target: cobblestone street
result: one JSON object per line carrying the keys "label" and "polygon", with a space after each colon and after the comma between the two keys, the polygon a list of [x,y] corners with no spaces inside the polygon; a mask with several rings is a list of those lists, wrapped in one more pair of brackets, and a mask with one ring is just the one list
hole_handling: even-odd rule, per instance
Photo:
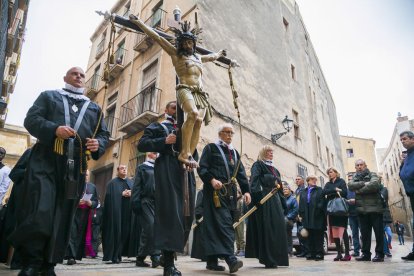
{"label": "cobblestone street", "polygon": [[[404,245],[399,245],[395,238],[392,251],[393,258],[386,258],[384,263],[361,262],[357,262],[353,259],[349,262],[334,262],[333,259],[336,255],[335,251],[330,251],[325,257],[325,261],[307,261],[302,258],[290,257],[290,267],[280,267],[277,269],[266,269],[255,259],[248,259],[242,258],[244,265],[236,274],[241,275],[341,275],[414,275],[414,262],[409,262],[403,261],[400,257],[406,255],[410,250],[412,243],[408,242]],[[139,268],[135,266],[135,257],[128,259],[124,259],[121,264],[107,264],[98,259],[84,259],[73,266],[63,265],[58,265],[56,268],[57,275],[93,276],[132,275],[161,276],[163,271],[162,268],[153,269],[149,268]],[[221,264],[226,266],[226,272],[213,272],[205,270],[205,263],[192,259],[187,256],[179,256],[177,265],[184,276],[201,275],[228,275],[228,269],[224,262]],[[0,275],[17,275],[19,271],[11,271],[3,265],[0,266]]]}

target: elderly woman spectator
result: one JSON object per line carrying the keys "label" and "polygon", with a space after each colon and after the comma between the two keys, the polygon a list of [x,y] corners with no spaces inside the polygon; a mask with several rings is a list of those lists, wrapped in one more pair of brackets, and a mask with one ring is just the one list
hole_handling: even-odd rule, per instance
{"label": "elderly woman spectator", "polygon": [[[348,223],[348,215],[341,215],[329,214],[328,217],[330,237],[334,242],[336,247],[337,255],[334,259],[334,261],[351,261],[351,256],[349,253],[350,246],[349,245],[349,238],[347,234],[345,235]],[[342,197],[346,199],[348,190],[346,183],[341,177],[337,169],[332,167],[327,169],[327,173],[329,177],[329,181],[325,185],[323,192],[328,202],[338,197]],[[345,256],[342,256],[341,239],[342,237],[345,247]]]}
{"label": "elderly woman spectator", "polygon": [[284,210],[286,206],[285,200],[280,186],[281,182],[281,177],[280,172],[273,166],[273,149],[269,146],[264,146],[259,153],[258,159],[253,165],[251,169],[251,179],[250,179],[252,198],[252,203],[257,203],[273,189],[278,187],[278,191],[268,200],[254,213],[249,218],[247,228],[246,249],[245,254],[246,258],[258,258],[260,263],[265,265],[265,268],[276,268],[279,266],[289,266],[288,250],[286,232],[282,225],[285,225]]}
{"label": "elderly woman spectator", "polygon": [[308,233],[308,242],[309,252],[306,258],[308,260],[315,260],[317,261],[324,260],[323,242],[324,236],[324,231],[326,230],[326,226],[325,203],[322,188],[317,186],[317,176],[311,175],[306,178],[308,185],[300,194],[299,209],[299,216],[304,228]]}
{"label": "elderly woman spectator", "polygon": [[288,183],[284,181],[283,182],[283,193],[285,197],[286,201],[285,217],[288,246],[288,252],[291,257],[293,253],[293,251],[292,230],[298,214],[298,204],[296,199]]}

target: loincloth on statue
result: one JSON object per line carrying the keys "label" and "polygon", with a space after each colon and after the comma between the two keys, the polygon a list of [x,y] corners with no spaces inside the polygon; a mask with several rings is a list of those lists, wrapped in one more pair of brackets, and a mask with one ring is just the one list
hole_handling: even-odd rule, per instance
{"label": "loincloth on statue", "polygon": [[204,93],[201,88],[197,86],[191,86],[183,84],[176,85],[177,102],[181,108],[183,103],[189,100],[194,100],[195,104],[198,109],[205,109],[205,113],[204,120],[205,125],[208,125],[212,118],[212,109],[210,104],[208,100],[208,95],[205,91]]}

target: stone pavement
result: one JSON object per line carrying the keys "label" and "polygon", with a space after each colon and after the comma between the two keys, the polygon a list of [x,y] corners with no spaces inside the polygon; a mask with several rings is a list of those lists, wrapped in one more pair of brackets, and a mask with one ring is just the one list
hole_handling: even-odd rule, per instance
{"label": "stone pavement", "polygon": [[[256,259],[249,259],[241,258],[245,265],[235,274],[252,276],[261,275],[333,275],[337,276],[348,275],[414,275],[414,262],[408,262],[402,261],[400,257],[409,253],[412,245],[411,241],[403,245],[398,245],[398,240],[394,239],[392,252],[393,258],[386,258],[384,263],[361,262],[357,262],[353,259],[349,262],[334,262],[335,252],[331,251],[325,257],[325,261],[307,261],[302,258],[290,257],[290,267],[280,267],[276,269],[264,269],[264,266],[260,265]],[[77,276],[104,276],[121,275],[125,276],[132,275],[161,276],[163,271],[162,268],[153,269],[149,268],[141,268],[135,267],[135,257],[128,259],[124,259],[121,264],[107,264],[98,259],[84,259],[73,266],[63,265],[58,265],[56,268],[57,275],[62,276],[76,275]],[[178,266],[184,276],[202,275],[203,276],[214,275],[218,276],[223,275],[229,275],[228,269],[224,262],[222,264],[226,266],[225,272],[213,272],[205,270],[205,263],[192,259],[187,256],[178,256]],[[0,265],[0,275],[17,275],[19,271],[11,271],[3,265]]]}

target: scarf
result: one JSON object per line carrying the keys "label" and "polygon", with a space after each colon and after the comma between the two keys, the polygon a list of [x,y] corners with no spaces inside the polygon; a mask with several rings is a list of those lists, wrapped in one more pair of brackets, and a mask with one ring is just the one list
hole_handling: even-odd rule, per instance
{"label": "scarf", "polygon": [[142,164],[144,164],[151,167],[154,167],[154,160],[150,159],[149,159]]}
{"label": "scarf", "polygon": [[219,145],[220,146],[226,147],[230,150],[233,150],[234,148],[232,144],[230,144],[232,143],[228,144],[223,141],[224,140],[218,139],[215,144]]}
{"label": "scarf", "polygon": [[356,172],[353,177],[353,180],[356,181],[363,181],[365,177],[369,175],[370,173],[371,172],[367,169],[363,170],[365,171],[360,172]]}
{"label": "scarf", "polygon": [[273,167],[273,161],[271,160],[262,160],[262,161],[265,165]]}

